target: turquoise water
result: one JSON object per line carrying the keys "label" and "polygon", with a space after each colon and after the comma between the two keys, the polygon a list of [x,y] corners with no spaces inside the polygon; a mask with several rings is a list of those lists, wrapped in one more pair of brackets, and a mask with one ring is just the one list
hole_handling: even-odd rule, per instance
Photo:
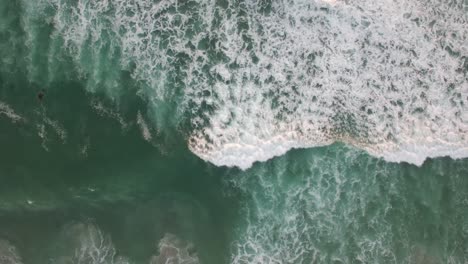
{"label": "turquoise water", "polygon": [[354,1],[292,1],[52,0],[8,0],[0,2],[0,263],[51,264],[108,264],[285,263],[468,263],[468,6],[466,1]]}

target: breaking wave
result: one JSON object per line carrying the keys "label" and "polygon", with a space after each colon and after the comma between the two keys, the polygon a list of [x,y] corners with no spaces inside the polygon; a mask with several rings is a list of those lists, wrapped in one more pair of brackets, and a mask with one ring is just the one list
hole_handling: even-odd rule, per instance
{"label": "breaking wave", "polygon": [[[31,65],[28,69],[31,80],[57,78],[58,67],[69,57],[80,78],[85,78],[89,91],[104,91],[116,99],[126,88],[122,81],[126,74],[141,85],[138,92],[147,102],[158,131],[164,124],[189,124],[187,135],[189,147],[196,155],[217,165],[237,166],[245,170],[256,161],[264,161],[292,149],[327,145],[337,141],[345,142],[390,161],[405,161],[420,165],[427,157],[448,156],[455,158],[466,157],[468,153],[468,25],[468,8],[464,0],[398,1],[319,1],[292,0],[280,1],[174,1],[141,0],[119,1],[78,0],[72,3],[62,0],[41,0],[37,1],[22,1],[24,16],[23,20]],[[42,32],[37,25],[45,22],[51,27],[49,48],[42,56],[45,67],[34,66],[39,48],[35,46]],[[145,140],[151,138],[144,124],[139,122]]]}

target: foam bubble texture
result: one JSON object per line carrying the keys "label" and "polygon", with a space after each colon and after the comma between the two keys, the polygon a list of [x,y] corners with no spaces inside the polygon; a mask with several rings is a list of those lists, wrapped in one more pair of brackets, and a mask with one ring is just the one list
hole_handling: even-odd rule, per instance
{"label": "foam bubble texture", "polygon": [[263,161],[294,148],[314,147],[340,141],[348,143],[391,161],[407,161],[419,165],[428,157],[445,156],[466,157],[468,153],[468,80],[468,46],[467,5],[465,0],[395,1],[319,1],[292,0],[282,1],[155,1],[145,0],[115,1],[79,0],[72,2],[61,0],[22,1],[27,17],[24,21],[30,47],[36,38],[30,29],[37,23],[36,17],[48,21],[53,28],[51,36],[57,44],[50,49],[49,60],[56,63],[52,58],[64,51],[73,58],[76,68],[93,85],[91,90],[104,89],[114,94],[125,88],[119,85],[120,70],[129,71],[134,79],[144,84],[141,92],[156,112],[165,111],[160,107],[165,101],[177,105],[166,116],[171,119],[189,119],[190,127],[188,144],[191,150],[200,157],[217,165],[237,166],[244,169],[256,161]]}
{"label": "foam bubble texture", "polygon": [[468,153],[468,90],[467,73],[468,43],[467,8],[463,1],[447,2],[431,1],[336,1],[332,5],[318,1],[273,1],[268,14],[255,4],[247,4],[236,12],[245,12],[246,28],[239,31],[239,24],[227,19],[219,31],[220,48],[228,58],[226,65],[231,68],[229,82],[221,78],[212,87],[214,94],[210,99],[217,110],[209,116],[209,125],[194,133],[190,145],[193,152],[217,165],[237,166],[246,169],[255,161],[264,161],[291,148],[319,146],[338,140],[363,148],[373,155],[382,156],[391,161],[408,161],[419,165],[428,157],[440,156],[465,157]]}
{"label": "foam bubble texture", "polygon": [[65,263],[88,264],[128,264],[129,262],[125,257],[117,256],[116,250],[109,235],[103,232],[95,225],[91,223],[76,223],[66,226],[62,234],[61,240],[58,241],[58,246],[65,250],[61,256],[52,259],[54,263]]}
{"label": "foam bubble texture", "polygon": [[[232,183],[241,190],[247,199],[242,216],[238,223],[238,236],[232,247],[231,264],[289,264],[332,263],[409,263],[413,264],[434,263],[466,263],[468,259],[464,237],[468,234],[468,225],[457,220],[465,217],[468,204],[466,197],[466,163],[449,161],[428,163],[419,168],[386,163],[355,149],[334,145],[329,147],[298,151],[257,166],[239,175],[232,175]],[[425,174],[417,173],[423,169]]]}
{"label": "foam bubble texture", "polygon": [[6,240],[0,239],[0,263],[5,264],[21,264],[23,263],[21,258],[16,247]]}
{"label": "foam bubble texture", "polygon": [[159,255],[155,256],[150,260],[150,264],[200,264],[199,259],[194,248],[193,244],[184,241],[172,234],[167,233],[161,240],[158,245],[159,249]]}
{"label": "foam bubble texture", "polygon": [[13,122],[17,122],[23,119],[20,115],[15,112],[9,105],[0,101],[0,116],[4,116],[8,118]]}

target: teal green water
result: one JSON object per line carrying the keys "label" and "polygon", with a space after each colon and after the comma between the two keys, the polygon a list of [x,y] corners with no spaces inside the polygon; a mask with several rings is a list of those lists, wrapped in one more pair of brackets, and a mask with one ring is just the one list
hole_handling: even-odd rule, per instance
{"label": "teal green water", "polygon": [[[203,1],[7,0],[0,2],[0,263],[51,264],[79,264],[144,263],[151,264],[294,263],[468,263],[468,160],[466,156],[468,119],[466,25],[467,3],[458,1],[446,6],[434,0],[428,3],[456,18],[453,24],[437,23],[424,27],[410,13],[403,16],[413,24],[395,24],[402,38],[387,30],[387,25],[371,15],[374,6],[362,0],[362,7],[327,1]],[[372,66],[354,71],[343,61],[334,62],[336,53],[354,60],[360,47]],[[440,28],[427,33],[426,51],[410,33],[419,34],[431,26]],[[366,40],[369,49],[341,41],[356,35]],[[352,84],[364,79],[375,84],[371,94],[364,85],[360,93]],[[310,84],[309,78],[328,79],[332,85],[321,91],[323,84]],[[374,9],[388,16],[396,14],[389,2],[387,8]],[[396,1],[405,8],[416,8],[411,3]],[[306,34],[317,29],[317,41]],[[444,46],[433,45],[436,34]],[[317,45],[323,50],[304,54]],[[394,65],[388,69],[376,69],[386,63]],[[380,40],[371,35],[382,30]],[[421,166],[413,165],[429,156]],[[430,12],[418,6],[420,13]]]}

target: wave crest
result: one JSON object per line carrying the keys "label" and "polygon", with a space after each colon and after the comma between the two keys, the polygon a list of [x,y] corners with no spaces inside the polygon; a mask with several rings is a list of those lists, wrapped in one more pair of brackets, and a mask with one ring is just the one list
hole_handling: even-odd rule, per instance
{"label": "wave crest", "polygon": [[405,161],[420,165],[426,158],[449,155],[455,158],[468,156],[468,83],[467,79],[468,37],[466,7],[462,1],[447,4],[440,1],[387,1],[376,3],[372,1],[336,1],[332,5],[318,1],[288,1],[284,4],[274,2],[266,15],[254,4],[245,9],[248,28],[236,34],[231,34],[239,25],[228,21],[220,28],[221,48],[229,58],[226,64],[230,71],[230,79],[221,78],[213,85],[211,98],[202,100],[216,109],[210,114],[208,124],[193,133],[190,143],[191,150],[204,159],[218,165],[238,166],[243,169],[250,167],[254,161],[263,161],[283,153],[292,148],[314,147],[341,141],[366,150],[371,154],[393,161]]}
{"label": "wave crest", "polygon": [[439,156],[466,157],[468,153],[468,33],[466,0],[449,1],[433,0],[428,1],[388,0],[377,2],[368,0],[350,1],[293,0],[283,1],[152,1],[148,0],[112,1],[79,0],[74,3],[60,0],[43,0],[38,2],[22,1],[27,15],[24,22],[29,50],[34,51],[33,45],[38,37],[34,30],[38,17],[53,26],[49,58],[63,57],[64,51],[71,56],[79,72],[89,80],[90,90],[104,89],[115,95],[121,92],[122,71],[128,72],[132,78],[143,85],[138,93],[146,98],[158,118],[167,118],[176,122],[153,121],[157,124],[190,124],[189,148],[198,156],[215,164],[248,168],[254,162],[280,155],[292,148],[319,146],[337,141],[345,142],[392,161],[406,161],[421,165],[425,158]]}

